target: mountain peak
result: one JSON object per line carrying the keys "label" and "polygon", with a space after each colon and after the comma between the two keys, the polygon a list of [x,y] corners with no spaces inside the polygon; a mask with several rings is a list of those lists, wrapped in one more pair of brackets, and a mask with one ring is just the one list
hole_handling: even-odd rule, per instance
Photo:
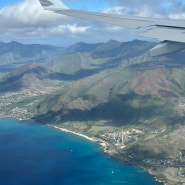
{"label": "mountain peak", "polygon": [[11,45],[13,47],[20,46],[24,45],[19,42],[15,41],[12,41],[4,44]]}
{"label": "mountain peak", "polygon": [[82,52],[92,52],[98,45],[99,47],[99,43],[94,44],[92,43],[87,44],[89,43],[79,42],[75,44],[70,46],[66,49],[67,53]]}
{"label": "mountain peak", "polygon": [[113,39],[111,39],[107,42],[105,43],[110,44],[120,44],[122,43],[118,41]]}

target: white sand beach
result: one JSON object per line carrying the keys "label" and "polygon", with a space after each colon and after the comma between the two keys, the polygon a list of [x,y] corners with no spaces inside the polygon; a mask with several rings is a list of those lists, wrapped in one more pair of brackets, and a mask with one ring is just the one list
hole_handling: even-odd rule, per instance
{"label": "white sand beach", "polygon": [[61,127],[49,124],[46,125],[60,130],[62,130],[60,131],[71,133],[82,137],[89,140],[94,142],[98,141],[96,138],[92,138],[83,134],[75,132],[76,131],[67,130],[69,129],[61,128]]}
{"label": "white sand beach", "polygon": [[107,154],[112,156],[117,153],[114,149],[112,149],[109,143],[99,138],[91,137],[88,136],[84,134],[69,130],[65,128],[60,127],[55,125],[49,124],[45,124],[48,126],[61,130],[62,132],[66,132],[74,134],[89,140],[93,142],[98,142],[102,148],[103,148],[105,153],[107,153]]}

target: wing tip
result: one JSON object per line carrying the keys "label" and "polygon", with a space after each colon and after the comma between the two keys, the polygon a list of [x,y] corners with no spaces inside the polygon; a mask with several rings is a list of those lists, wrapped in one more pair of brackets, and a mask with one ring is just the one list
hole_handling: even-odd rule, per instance
{"label": "wing tip", "polygon": [[53,6],[54,5],[51,1],[47,0],[39,0],[40,4],[44,7]]}
{"label": "wing tip", "polygon": [[67,9],[67,7],[59,0],[39,0],[40,3],[44,9],[48,9],[49,10],[53,8],[59,9],[57,8],[63,9]]}

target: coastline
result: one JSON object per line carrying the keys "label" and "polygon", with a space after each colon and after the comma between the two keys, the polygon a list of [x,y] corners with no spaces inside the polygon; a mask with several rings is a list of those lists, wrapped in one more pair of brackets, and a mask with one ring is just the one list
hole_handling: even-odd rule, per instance
{"label": "coastline", "polygon": [[[129,163],[129,162],[124,160],[114,148],[113,150],[113,146],[109,143],[99,138],[95,137],[88,136],[84,134],[74,131],[69,130],[65,128],[62,128],[62,127],[50,124],[45,124],[45,125],[59,130],[63,132],[74,134],[80,137],[82,137],[92,142],[98,142],[100,146],[101,146],[104,151],[104,153],[114,158],[119,160],[121,163],[121,161],[140,168],[142,169],[152,176],[153,176],[155,181],[159,183],[163,183],[161,184],[166,185],[168,185],[164,183],[166,182],[160,181],[158,178],[157,180],[156,174],[153,173],[153,172],[146,168],[142,166],[135,164]],[[13,117],[8,117],[11,118]],[[18,120],[20,120],[19,118]]]}
{"label": "coastline", "polygon": [[67,129],[57,126],[49,124],[46,124],[46,125],[60,130],[64,132],[71,133],[77,135],[86,139],[94,142],[99,141],[95,138],[93,138],[83,134],[73,131]]}
{"label": "coastline", "polygon": [[[103,149],[104,149],[104,153],[105,153],[113,157],[117,158],[122,161],[124,162],[126,162],[121,159],[123,158],[120,158],[118,153],[113,149],[112,148],[111,144],[99,138],[91,137],[81,133],[75,132],[77,131],[72,131],[65,128],[60,127],[55,125],[50,124],[46,124],[46,125],[54,128],[57,129],[62,130],[60,131],[65,132],[77,135],[78,136],[82,137],[90,141],[94,142],[98,142]],[[137,166],[140,168],[141,168],[154,177],[155,181],[160,183],[164,183],[162,184],[166,185],[165,183],[157,179],[157,178],[154,173],[150,171],[150,170],[143,167],[139,165]]]}
{"label": "coastline", "polygon": [[[69,130],[65,128],[60,127],[55,125],[50,124],[46,124],[46,125],[54,128],[57,129],[62,130],[60,131],[65,132],[77,135],[78,136],[82,137],[90,141],[94,142],[98,142],[103,149],[104,149],[104,153],[109,154],[107,155],[114,156],[112,155],[117,154],[117,152],[110,147],[110,145],[111,144],[99,138],[91,137],[84,134]],[[109,146],[109,149],[106,148],[108,148]]]}

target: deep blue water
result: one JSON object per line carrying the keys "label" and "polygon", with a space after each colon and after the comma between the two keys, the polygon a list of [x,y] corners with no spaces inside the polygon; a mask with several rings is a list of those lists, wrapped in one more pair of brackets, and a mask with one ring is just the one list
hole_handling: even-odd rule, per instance
{"label": "deep blue water", "polygon": [[98,144],[72,134],[62,132],[54,128],[38,124],[33,121],[20,121],[13,119],[0,119],[0,185],[118,185],[122,184],[127,185],[159,185],[159,183],[155,182],[152,176],[137,168],[124,164],[122,164],[115,160],[104,154],[102,149]]}

